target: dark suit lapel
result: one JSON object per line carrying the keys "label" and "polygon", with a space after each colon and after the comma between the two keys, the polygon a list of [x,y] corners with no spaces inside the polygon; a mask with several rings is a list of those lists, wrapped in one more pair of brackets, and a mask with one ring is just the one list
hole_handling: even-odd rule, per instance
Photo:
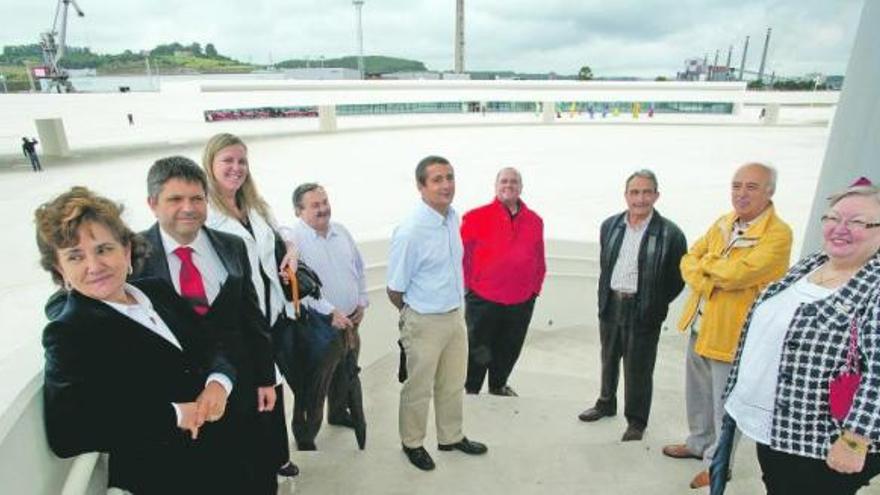
{"label": "dark suit lapel", "polygon": [[148,271],[152,277],[159,278],[164,280],[174,286],[173,281],[171,279],[170,271],[168,267],[168,262],[162,241],[158,223],[156,223],[144,234],[152,248],[151,254],[147,259],[146,263]]}
{"label": "dark suit lapel", "polygon": [[[100,325],[104,325],[111,331],[125,332],[133,338],[146,341],[179,354],[180,350],[175,345],[135,320],[121,313],[104,302],[87,297],[73,291],[73,301],[67,302],[81,307],[87,312],[95,316],[95,321],[104,321]],[[168,323],[165,319],[165,315],[160,313],[161,317]]]}
{"label": "dark suit lapel", "polygon": [[[192,318],[188,319],[173,308],[171,302],[167,297],[173,295],[178,298],[171,288],[167,291],[167,296],[164,292],[156,291],[147,292],[143,287],[141,289],[147,294],[151,301],[153,308],[162,319],[184,349],[188,349],[192,348],[194,326],[198,326],[197,322],[198,316],[192,312]],[[192,310],[187,307],[187,312]]]}

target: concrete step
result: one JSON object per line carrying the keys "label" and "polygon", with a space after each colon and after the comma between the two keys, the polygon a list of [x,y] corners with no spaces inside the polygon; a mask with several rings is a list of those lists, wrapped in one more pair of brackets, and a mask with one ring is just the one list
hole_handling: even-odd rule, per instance
{"label": "concrete step", "polygon": [[[292,453],[303,472],[296,482],[296,493],[335,494],[523,494],[542,493],[565,494],[667,494],[708,493],[708,489],[690,490],[687,483],[703,467],[701,461],[672,459],[661,455],[662,445],[683,441],[687,432],[684,399],[684,336],[668,332],[661,336],[651,423],[642,442],[620,442],[626,423],[621,413],[617,416],[589,424],[578,421],[577,414],[593,403],[599,389],[599,353],[597,329],[574,327],[549,331],[531,332],[510,383],[521,396],[515,398],[499,397],[484,393],[465,396],[465,432],[470,438],[486,443],[490,450],[486,456],[472,457],[456,452],[438,452],[431,415],[425,445],[437,464],[437,470],[426,474],[410,466],[400,448],[397,426],[399,387],[396,380],[397,356],[388,356],[364,371],[363,380],[366,412],[369,426],[367,450],[358,452],[353,433],[349,429],[325,425],[317,439],[319,451]],[[731,495],[751,495],[764,493],[753,443],[745,440],[737,451],[732,480],[726,492]],[[880,493],[876,488],[863,493]]]}

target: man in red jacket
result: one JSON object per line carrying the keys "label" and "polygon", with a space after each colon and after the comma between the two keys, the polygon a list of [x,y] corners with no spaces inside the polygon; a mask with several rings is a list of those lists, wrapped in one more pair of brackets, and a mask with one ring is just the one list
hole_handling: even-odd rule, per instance
{"label": "man in red jacket", "polygon": [[490,203],[467,212],[462,219],[461,234],[464,250],[463,264],[466,293],[466,319],[469,341],[468,371],[465,386],[467,393],[478,394],[488,371],[489,393],[508,397],[517,395],[506,382],[519,356],[531,318],[536,298],[540,292],[546,271],[544,255],[543,224],[541,217],[527,207],[520,197],[522,186],[521,174],[515,169],[508,167],[498,171],[495,186],[496,198]]}

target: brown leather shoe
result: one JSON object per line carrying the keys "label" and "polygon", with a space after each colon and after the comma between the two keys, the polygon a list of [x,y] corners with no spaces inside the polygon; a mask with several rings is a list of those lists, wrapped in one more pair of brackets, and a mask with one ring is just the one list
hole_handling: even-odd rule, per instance
{"label": "brown leather shoe", "polygon": [[710,478],[708,470],[703,470],[696,474],[694,478],[691,481],[689,485],[691,489],[696,489],[705,487],[710,485]]}
{"label": "brown leather shoe", "polygon": [[[709,486],[711,482],[710,474],[708,470],[703,470],[698,473],[692,480],[689,485],[691,489],[697,489]],[[727,478],[728,482],[731,478],[731,474],[732,473],[728,472]]]}
{"label": "brown leather shoe", "polygon": [[702,459],[702,457],[697,455],[692,452],[687,448],[686,444],[671,444],[663,447],[662,452],[666,456],[678,459]]}

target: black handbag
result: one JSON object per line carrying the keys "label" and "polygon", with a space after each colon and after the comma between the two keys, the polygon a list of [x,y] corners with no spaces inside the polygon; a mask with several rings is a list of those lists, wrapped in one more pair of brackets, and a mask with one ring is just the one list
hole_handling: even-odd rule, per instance
{"label": "black handbag", "polygon": [[[321,298],[321,290],[322,284],[317,274],[307,265],[302,260],[298,260],[297,264],[296,277],[298,292],[298,300],[310,296],[316,299]],[[275,251],[276,265],[280,264],[287,252],[287,247],[277,232],[274,232],[275,238]],[[288,301],[293,300],[291,291],[292,289],[291,285],[282,283],[282,288]]]}

